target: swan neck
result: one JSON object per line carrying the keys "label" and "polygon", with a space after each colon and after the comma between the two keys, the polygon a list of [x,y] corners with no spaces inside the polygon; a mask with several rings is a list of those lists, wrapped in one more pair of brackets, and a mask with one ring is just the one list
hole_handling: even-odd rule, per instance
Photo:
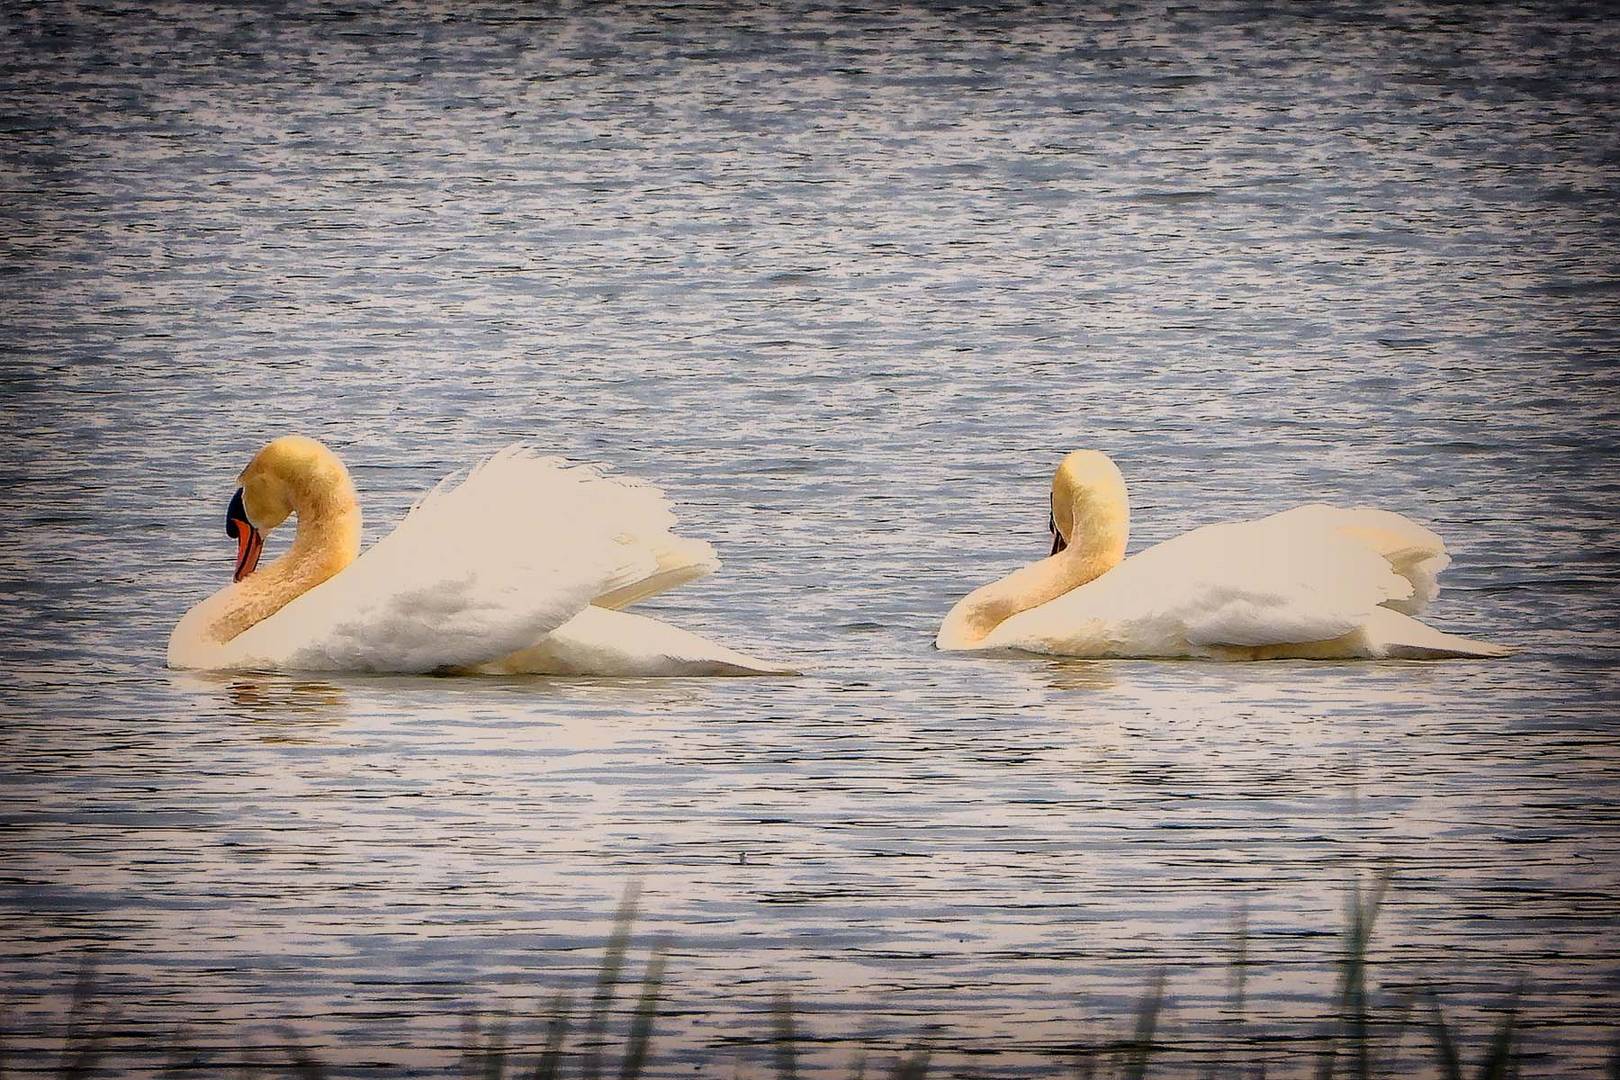
{"label": "swan neck", "polygon": [[972,592],[955,606],[945,620],[936,643],[941,649],[971,648],[982,643],[1000,625],[1015,615],[1041,606],[1102,575],[1123,559],[1124,542],[1071,547]]}
{"label": "swan neck", "polygon": [[210,628],[210,637],[222,645],[279,611],[286,605],[345,569],[359,554],[362,522],[359,506],[352,487],[345,476],[342,483],[300,499],[294,506],[297,524],[294,540],[285,554],[243,580],[227,587],[222,594],[227,597]]}
{"label": "swan neck", "polygon": [[317,580],[306,587],[311,587],[343,569],[358,556],[361,534],[361,513],[351,486],[346,492],[326,494],[295,510],[297,517],[297,528],[292,546],[279,562],[287,561],[305,576],[315,576]]}

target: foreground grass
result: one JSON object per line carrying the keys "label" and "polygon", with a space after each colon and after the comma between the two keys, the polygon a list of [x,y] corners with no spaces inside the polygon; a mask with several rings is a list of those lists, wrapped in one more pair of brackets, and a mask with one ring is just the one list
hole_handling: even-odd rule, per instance
{"label": "foreground grass", "polygon": [[[1432,1076],[1447,1080],[1518,1080],[1525,1074],[1517,990],[1484,1039],[1463,1039],[1434,988],[1398,996],[1392,1003],[1376,1007],[1369,991],[1369,944],[1390,880],[1385,875],[1366,888],[1354,885],[1348,894],[1333,1004],[1319,1025],[1315,1051],[1286,1074],[1265,1062],[1244,1022],[1248,930],[1240,917],[1233,936],[1231,1021],[1224,1043],[1205,1055],[1199,1075],[1264,1080],[1269,1076],[1300,1076],[1323,1080]],[[579,1012],[566,994],[554,997],[544,1015],[545,1033],[540,1052],[521,1055],[508,1051],[505,1019],[485,1025],[469,1017],[459,1075],[484,1080],[638,1079],[652,1059],[655,1029],[662,1004],[668,942],[653,943],[637,986],[626,983],[628,947],[637,912],[637,891],[631,887],[619,906],[590,997]],[[1053,1060],[1048,1075],[1087,1080],[1143,1080],[1167,1069],[1186,1075],[1188,1062],[1168,1060],[1175,1044],[1161,1037],[1160,1022],[1165,1006],[1165,976],[1161,971],[1141,994],[1133,1019],[1117,1039],[1070,1047]],[[124,1074],[115,1044],[117,1013],[95,1008],[94,974],[86,968],[75,986],[62,1052],[55,1067],[31,1063],[26,1073],[76,1079]],[[183,1030],[176,1032],[161,1076],[272,1075],[325,1080],[329,1068],[288,1034],[276,1060],[215,1069],[204,1054],[188,1048]],[[780,1080],[800,1077],[801,1022],[791,998],[778,994],[766,1023],[772,1074]],[[941,1067],[926,1048],[874,1064],[858,1057],[847,1073],[851,1080],[920,1080],[932,1076],[977,1076],[977,1069]],[[636,998],[622,1033],[609,1031],[622,990],[632,990]],[[1620,1080],[1620,1042],[1616,1042],[1605,1072],[1613,1080]],[[702,1075],[741,1075],[731,1060]],[[0,1030],[0,1077],[9,1076],[3,1035]],[[1421,1045],[1410,1050],[1401,1046],[1404,1036],[1416,1029]],[[1539,1061],[1534,1076],[1555,1075],[1555,1067]],[[1474,1060],[1465,1060],[1464,1043],[1479,1044]]]}

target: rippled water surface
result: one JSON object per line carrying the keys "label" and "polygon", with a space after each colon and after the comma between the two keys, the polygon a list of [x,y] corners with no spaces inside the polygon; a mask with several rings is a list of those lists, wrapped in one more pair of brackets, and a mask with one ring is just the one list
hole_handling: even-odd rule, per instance
{"label": "rippled water surface", "polygon": [[[127,1067],[158,1063],[177,1025],[219,1065],[293,1035],[344,1076],[453,1066],[467,1016],[511,1010],[514,1045],[541,1040],[535,1005],[559,989],[586,995],[621,891],[643,884],[631,976],[658,932],[674,942],[653,1070],[662,1076],[767,1068],[770,1001],[790,989],[806,1036],[850,1041],[801,1052],[804,1071],[927,1043],[944,1069],[1004,1076],[1128,1032],[1134,1000],[1166,972],[1166,1070],[1195,1067],[1228,1020],[1231,926],[1246,910],[1249,1016],[1279,1035],[1254,1051],[1296,1068],[1328,1006],[1346,885],[1395,872],[1372,948],[1379,994],[1437,983],[1463,1026],[1480,1032],[1520,980],[1532,1075],[1597,1075],[1616,1001],[1620,767],[1616,744],[1616,337],[1620,22],[1585,9],[1138,7],[945,8],[176,5],[151,11],[14,2],[0,16],[3,400],[0,968],[12,1065],[53,1065],[75,975],[92,956]],[[628,681],[181,676],[161,665],[169,627],[228,575],[233,550],[218,528],[238,470],[266,439],[294,429],[323,438],[352,466],[374,540],[437,478],[517,438],[658,482],[726,563],[720,574],[649,605],[660,618],[803,666],[802,679]],[[1446,536],[1455,560],[1433,622],[1520,648],[1503,663],[1249,665],[946,657],[929,642],[954,597],[1045,552],[1046,482],[1061,452],[1086,445],[1114,453],[1131,482],[1135,548],[1200,524],[1321,500],[1398,509]]]}

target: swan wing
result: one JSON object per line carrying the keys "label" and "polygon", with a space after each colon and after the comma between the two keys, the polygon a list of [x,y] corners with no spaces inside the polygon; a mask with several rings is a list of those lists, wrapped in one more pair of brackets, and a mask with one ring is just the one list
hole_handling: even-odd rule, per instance
{"label": "swan wing", "polygon": [[227,644],[231,666],[358,671],[422,672],[469,667],[529,647],[596,601],[636,599],[713,569],[715,562],[708,545],[672,536],[674,517],[663,494],[651,485],[604,476],[595,468],[569,465],[519,445],[500,452],[461,478],[448,478],[416,505],[396,529],[341,572]]}
{"label": "swan wing", "polygon": [[1421,614],[1440,591],[1438,576],[1451,562],[1441,537],[1429,529],[1395,512],[1366,507],[1342,508],[1319,504],[1311,504],[1294,508],[1255,522],[1286,533],[1302,534],[1314,529],[1326,529],[1358,542],[1375,551],[1390,564],[1391,569],[1410,584],[1410,595],[1388,601],[1383,605],[1411,616]]}
{"label": "swan wing", "polygon": [[1317,514],[1280,514],[1267,519],[1203,527],[1145,550],[1091,582],[1033,610],[1011,617],[990,635],[985,645],[1073,655],[1168,656],[1196,654],[1218,646],[1263,646],[1330,640],[1362,627],[1380,604],[1408,602],[1414,594],[1412,582],[1398,573],[1377,548]]}

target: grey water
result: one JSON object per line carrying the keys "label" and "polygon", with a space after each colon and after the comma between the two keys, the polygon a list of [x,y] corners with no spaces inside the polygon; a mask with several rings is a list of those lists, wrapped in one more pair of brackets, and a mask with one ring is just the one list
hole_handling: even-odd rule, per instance
{"label": "grey water", "polygon": [[[1247,922],[1246,1021],[1274,1075],[1309,1064],[1310,1033],[1330,1008],[1345,889],[1393,874],[1371,951],[1379,1000],[1434,985],[1465,1028],[1481,1032],[1519,984],[1528,1076],[1599,1075],[1613,1031],[1620,896],[1620,731],[1616,728],[1620,371],[1620,20],[1592,6],[805,4],[6,4],[0,11],[0,626],[0,1023],[10,1069],[54,1069],[78,973],[93,969],[123,1069],[156,1069],[180,1037],[223,1070],[293,1038],[340,1076],[420,1075],[455,1066],[468,1018],[509,1014],[514,1047],[541,1042],[540,1005],[561,989],[587,997],[616,902],[641,883],[631,978],[658,934],[672,942],[654,1076],[767,1072],[771,1001],[792,993],[808,1075],[929,1045],[941,1070],[1039,1074],[1075,1045],[1120,1038],[1154,973],[1166,974],[1164,1072],[1207,1067],[1213,1030],[1230,1030],[1233,923]],[[725,563],[719,574],[648,604],[657,617],[803,668],[797,679],[622,681],[173,674],[162,663],[172,623],[228,578],[234,549],[220,526],[238,471],[265,440],[295,430],[326,440],[352,467],[375,540],[437,479],[517,439],[657,483]],[[1109,451],[1131,482],[1134,549],[1196,526],[1316,501],[1390,508],[1434,527],[1454,554],[1432,623],[1518,648],[1504,662],[1212,664],[941,656],[930,640],[955,597],[1046,552],[1047,479],[1063,451]],[[1409,1035],[1410,1076],[1429,1061]]]}

